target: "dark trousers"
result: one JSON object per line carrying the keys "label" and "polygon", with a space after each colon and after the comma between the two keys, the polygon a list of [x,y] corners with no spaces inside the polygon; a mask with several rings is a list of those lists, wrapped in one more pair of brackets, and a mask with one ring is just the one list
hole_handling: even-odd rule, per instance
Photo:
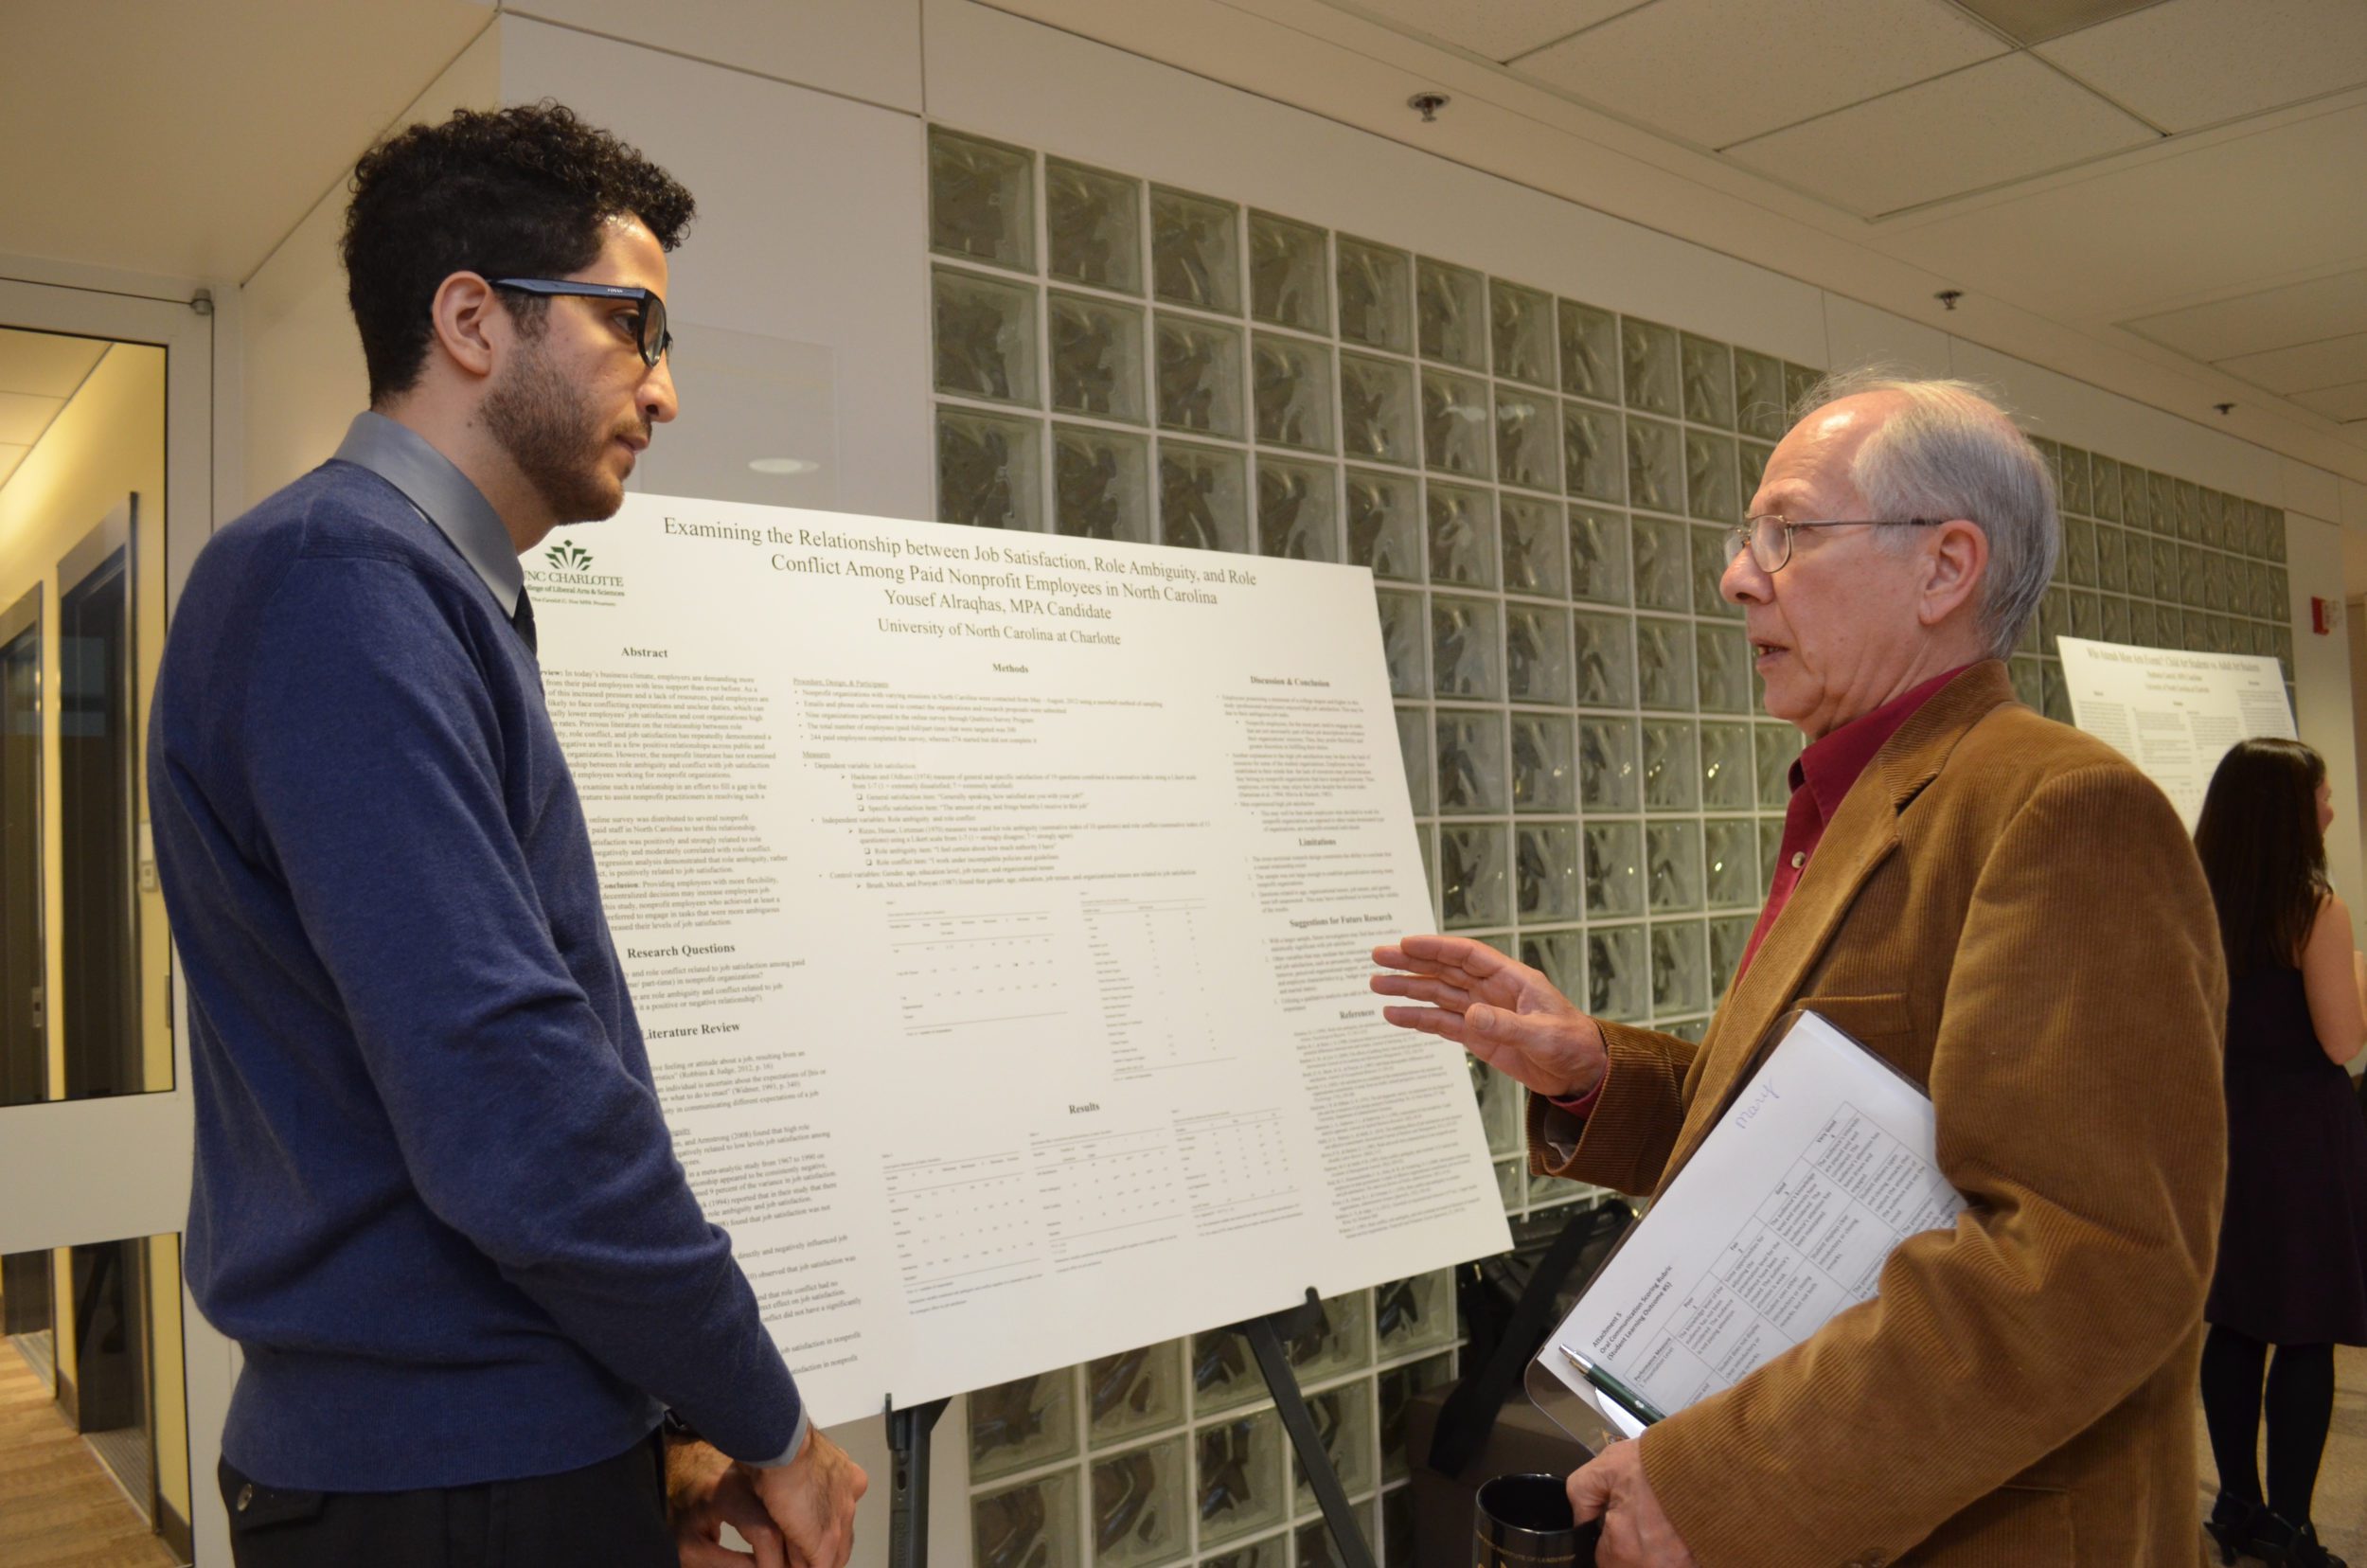
{"label": "dark trousers", "polygon": [[252,1482],[224,1461],[220,1468],[220,1484],[229,1514],[237,1568],[674,1568],[679,1556],[666,1517],[662,1439],[656,1434],[610,1459],[560,1474],[451,1488],[383,1493],[295,1491]]}

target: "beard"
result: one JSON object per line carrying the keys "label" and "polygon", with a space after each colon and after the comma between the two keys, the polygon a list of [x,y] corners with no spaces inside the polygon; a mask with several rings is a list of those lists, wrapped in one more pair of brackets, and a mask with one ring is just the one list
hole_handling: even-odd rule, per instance
{"label": "beard", "polygon": [[611,473],[604,460],[609,441],[623,434],[647,437],[648,426],[637,418],[627,430],[613,429],[596,414],[581,388],[561,374],[547,354],[531,347],[512,361],[508,372],[486,395],[479,410],[487,429],[560,523],[605,520],[620,509],[624,495],[621,482]]}

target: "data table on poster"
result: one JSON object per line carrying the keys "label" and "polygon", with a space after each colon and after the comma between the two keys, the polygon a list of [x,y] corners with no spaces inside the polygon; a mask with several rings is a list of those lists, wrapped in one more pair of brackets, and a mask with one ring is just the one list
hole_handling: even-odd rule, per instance
{"label": "data table on poster", "polygon": [[1502,1250],[1508,1237],[1463,1061],[1430,1039],[1390,1028],[1364,983],[1370,948],[1431,922],[1367,573],[1361,568],[640,495],[617,517],[527,556],[551,713],[578,781],[612,921],[679,1153],[711,1216],[724,1226],[819,1419],[832,1422],[1106,1354]]}

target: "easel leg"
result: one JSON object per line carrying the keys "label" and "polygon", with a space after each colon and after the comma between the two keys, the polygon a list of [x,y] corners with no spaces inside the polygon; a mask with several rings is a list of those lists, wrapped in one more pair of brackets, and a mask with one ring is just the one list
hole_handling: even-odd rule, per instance
{"label": "easel leg", "polygon": [[885,1415],[892,1472],[891,1479],[888,1568],[927,1568],[931,1433],[951,1401],[940,1399],[899,1411],[889,1398]]}
{"label": "easel leg", "polygon": [[1310,1289],[1308,1306],[1240,1325],[1276,1403],[1276,1408],[1319,1502],[1344,1568],[1375,1568],[1374,1559],[1311,1417],[1281,1340],[1282,1329],[1297,1332],[1317,1299]]}

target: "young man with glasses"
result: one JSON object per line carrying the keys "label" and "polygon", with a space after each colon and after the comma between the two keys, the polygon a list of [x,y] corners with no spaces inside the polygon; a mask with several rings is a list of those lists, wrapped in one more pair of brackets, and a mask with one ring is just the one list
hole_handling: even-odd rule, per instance
{"label": "young man with glasses", "polygon": [[1825,387],[1775,451],[1729,557],[1721,592],[1741,609],[1770,711],[1805,734],[1771,888],[1738,971],[1700,1042],[1583,1014],[1539,972],[1465,937],[1412,936],[1374,953],[1390,1021],[1450,1040],[1528,1087],[1531,1167],[1641,1195],[1661,1191],[1700,1146],[1778,1020],[1793,1008],[1819,1010],[1931,1093],[1942,1168],[1971,1205],[1951,1228],[1909,1238],[1885,1260],[1878,1293],[1750,1376],[1602,1452],[1569,1483],[1579,1518],[1603,1517],[1603,1568],[1829,1568],[1830,1564],[2116,1568],[2196,1559],[2198,1520],[2193,1390],[2225,1167],[2218,1048],[2227,991],[2215,913],[2192,847],[2168,800],[2115,751],[2016,703],[2003,662],[2036,611],[2058,552],[2054,490],[2038,454],[1997,408],[1963,383],[1859,379]]}
{"label": "young man with glasses", "polygon": [[[558,526],[613,516],[638,454],[678,409],[667,356],[667,258],[693,214],[689,193],[617,140],[546,104],[410,127],[359,163],[342,246],[371,396],[334,457],[217,534],[197,561],[168,641],[153,711],[150,781],[160,871],[190,991],[198,1147],[186,1266],[197,1304],[245,1353],[222,1443],[222,1488],[240,1564],[659,1564],[746,1560],[717,1544],[723,1522],[738,1526],[761,1564],[844,1568],[863,1472],[810,1423],[725,1236],[704,1219],[674,1156],[601,902],[584,817],[544,704],[520,556]],[[712,1443],[660,1439],[661,1415]]]}

